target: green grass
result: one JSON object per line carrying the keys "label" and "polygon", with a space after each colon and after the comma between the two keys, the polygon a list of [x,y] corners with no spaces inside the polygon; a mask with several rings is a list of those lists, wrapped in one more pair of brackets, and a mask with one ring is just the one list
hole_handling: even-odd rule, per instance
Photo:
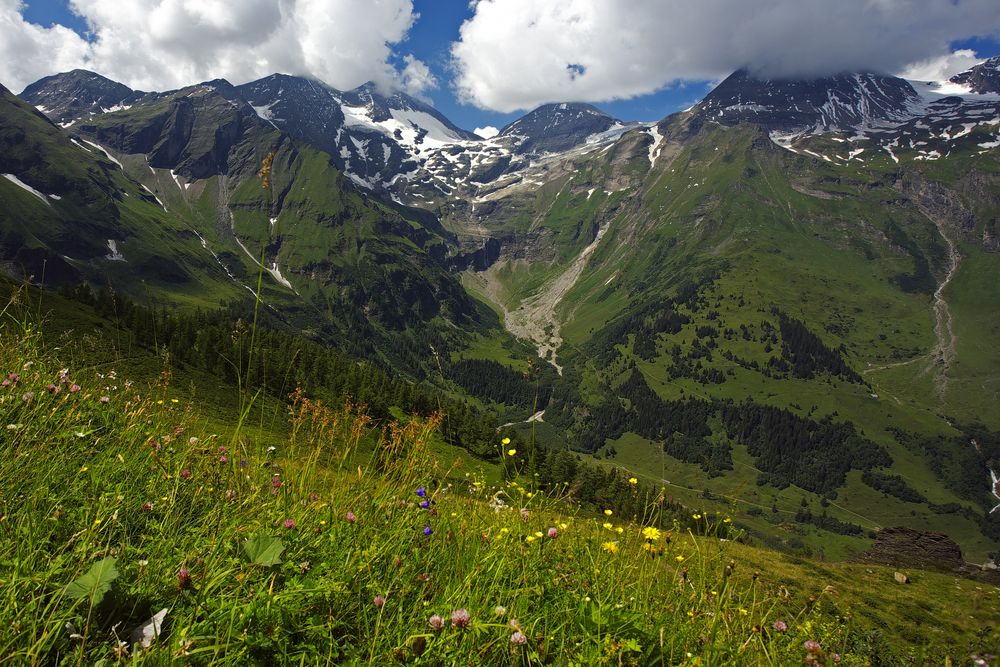
{"label": "green grass", "polygon": [[[186,395],[173,374],[129,385],[104,366],[68,364],[23,313],[26,307],[5,309],[0,330],[0,367],[10,382],[0,392],[0,653],[14,663],[102,664],[389,664],[793,664],[806,658],[805,640],[819,641],[824,662],[862,665],[874,660],[931,664],[984,651],[999,638],[1000,590],[936,574],[911,572],[914,584],[900,588],[887,568],[820,564],[712,537],[729,519],[695,518],[699,536],[668,525],[664,532],[643,534],[662,509],[654,499],[637,516],[589,518],[558,494],[537,492],[528,481],[502,483],[498,473],[434,442],[435,421],[404,420],[378,428],[352,406],[327,407],[296,397],[266,429],[273,441],[250,428],[257,406],[238,394],[226,430],[215,430],[225,416],[201,412],[215,390]],[[163,627],[145,649],[132,639],[131,631],[165,608]],[[73,581],[88,594],[73,597]]]}

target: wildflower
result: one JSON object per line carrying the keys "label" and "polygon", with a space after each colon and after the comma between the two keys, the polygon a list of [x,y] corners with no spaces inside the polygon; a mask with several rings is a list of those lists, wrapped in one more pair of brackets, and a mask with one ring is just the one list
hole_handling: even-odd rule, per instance
{"label": "wildflower", "polygon": [[62,390],[57,385],[50,383],[46,388],[47,392],[54,395],[59,393]]}
{"label": "wildflower", "polygon": [[425,499],[419,503],[419,507],[420,507],[424,509],[429,509],[430,507],[430,501],[427,499]]}
{"label": "wildflower", "polygon": [[308,561],[303,561],[298,564],[298,568],[302,574],[308,572],[311,568],[311,563]]}
{"label": "wildflower", "polygon": [[612,554],[617,554],[619,550],[617,543],[609,541],[602,543],[601,548],[605,551]]}
{"label": "wildflower", "polygon": [[841,656],[837,653],[831,653],[830,656],[834,663],[839,663],[841,660]]}
{"label": "wildflower", "polygon": [[661,531],[654,527],[650,526],[642,529],[642,534],[645,539],[652,541],[656,541],[660,539],[662,535]]}
{"label": "wildflower", "polygon": [[788,628],[787,624],[781,620],[775,620],[772,625],[773,629],[778,632],[785,632]]}
{"label": "wildflower", "polygon": [[309,502],[314,502],[318,501],[320,497],[318,493],[312,492],[314,493],[310,493],[309,498],[308,497]]}
{"label": "wildflower", "polygon": [[4,379],[1,383],[0,381],[0,387],[4,387],[5,388],[11,386],[12,383],[8,379]]}
{"label": "wildflower", "polygon": [[16,383],[20,380],[20,376],[17,372],[12,372],[8,374],[7,379],[12,384]]}
{"label": "wildflower", "polygon": [[376,595],[373,600],[373,603],[376,608],[380,609],[384,606],[385,602],[385,597],[381,595]]}
{"label": "wildflower", "polygon": [[[171,399],[171,403],[173,404],[177,404],[179,402],[178,399]],[[72,392],[72,389],[71,390]]]}
{"label": "wildflower", "polygon": [[266,451],[268,454],[272,454],[276,451],[276,447],[272,446],[269,446]]}
{"label": "wildflower", "polygon": [[163,405],[164,401],[161,399],[160,399],[156,401],[157,406],[158,405]]}
{"label": "wildflower", "polygon": [[504,437],[501,442],[504,446],[508,445],[511,443],[511,439],[508,437]]}
{"label": "wildflower", "polygon": [[186,568],[181,568],[178,573],[178,585],[181,590],[185,590],[189,588],[191,584],[191,576],[189,572]]}
{"label": "wildflower", "polygon": [[282,524],[285,529],[290,529],[294,528],[296,524],[294,520],[290,518],[289,518],[285,520],[284,520],[283,524]]}
{"label": "wildflower", "polygon": [[533,542],[536,538],[534,535],[527,535],[525,539],[526,542],[529,543]]}
{"label": "wildflower", "polygon": [[148,560],[144,559],[138,561],[139,568],[140,567],[144,567],[148,566]]}
{"label": "wildflower", "polygon": [[513,448],[512,448],[507,451],[508,456],[515,456],[517,452],[517,450]]}
{"label": "wildflower", "polygon": [[497,605],[494,609],[494,615],[498,617],[504,616],[506,612],[506,608],[501,605]]}
{"label": "wildflower", "polygon": [[695,520],[699,520],[702,518],[701,514],[693,514],[692,517]]}
{"label": "wildflower", "polygon": [[677,562],[681,562],[684,560],[684,556],[680,555],[679,555],[675,557],[675,559]]}
{"label": "wildflower", "polygon": [[239,464],[241,468],[246,468],[248,465],[248,461],[244,459],[242,459]]}
{"label": "wildflower", "polygon": [[605,509],[603,513],[607,516],[612,516],[613,514],[613,510],[609,509]]}
{"label": "wildflower", "polygon": [[433,614],[429,619],[428,624],[433,631],[439,631],[443,629],[445,624],[444,618],[437,614]]}
{"label": "wildflower", "polygon": [[606,522],[602,524],[602,528],[609,530],[613,530],[614,528],[613,524],[609,522]]}
{"label": "wildflower", "polygon": [[282,486],[282,482],[278,475],[273,475],[271,481],[272,493],[276,493],[278,489]]}
{"label": "wildflower", "polygon": [[347,511],[345,515],[345,520],[350,523],[354,523],[356,520],[356,515],[351,511]]}
{"label": "wildflower", "polygon": [[633,486],[638,484],[638,480],[636,477],[632,477],[628,479],[628,483]]}
{"label": "wildflower", "polygon": [[520,511],[520,516],[523,520],[527,520],[528,519],[530,515],[529,510],[525,509],[527,508],[522,508]]}
{"label": "wildflower", "polygon": [[417,488],[415,492],[417,496],[421,498],[425,498],[426,496],[426,486],[422,486],[418,488]]}
{"label": "wildflower", "polygon": [[522,646],[527,643],[527,637],[523,633],[519,631],[515,631],[511,636],[510,641],[513,645]]}
{"label": "wildflower", "polygon": [[541,538],[544,536],[542,532],[540,531],[536,531],[533,535],[537,538]]}
{"label": "wildflower", "polygon": [[186,479],[190,478],[192,473],[189,469],[185,468],[180,471],[179,475],[181,478]]}
{"label": "wildflower", "polygon": [[808,652],[812,654],[816,654],[820,653],[822,649],[819,643],[814,640],[808,640],[804,642],[803,646]]}
{"label": "wildflower", "polygon": [[558,530],[554,527],[549,527],[547,531],[547,536],[551,539],[555,539],[558,535]]}
{"label": "wildflower", "polygon": [[423,534],[426,536],[430,536],[433,532],[433,530],[430,525],[425,525],[423,529]]}
{"label": "wildflower", "polygon": [[228,489],[225,493],[225,495],[226,499],[231,501],[235,499],[237,495],[236,491],[232,489]]}
{"label": "wildflower", "polygon": [[152,511],[153,507],[153,503],[150,501],[145,501],[142,506],[143,511]]}
{"label": "wildflower", "polygon": [[622,526],[617,526],[614,531],[620,534],[621,534],[624,532],[624,528]]}
{"label": "wildflower", "polygon": [[100,397],[99,400],[100,403],[106,405],[110,402],[110,397],[105,395]]}
{"label": "wildflower", "polygon": [[470,613],[464,608],[462,608],[451,612],[451,620],[452,626],[461,629],[467,628],[471,619]]}
{"label": "wildflower", "polygon": [[26,402],[30,402],[34,397],[34,392],[27,392],[22,395],[22,401]]}
{"label": "wildflower", "polygon": [[[199,438],[193,436],[189,438],[189,445],[194,446],[198,444],[199,440]],[[219,449],[220,453],[225,453],[225,449],[224,447],[220,447]]]}

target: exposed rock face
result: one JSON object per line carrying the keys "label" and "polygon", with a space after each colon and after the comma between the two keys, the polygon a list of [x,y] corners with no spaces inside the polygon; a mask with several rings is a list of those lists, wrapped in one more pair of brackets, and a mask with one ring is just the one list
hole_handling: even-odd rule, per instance
{"label": "exposed rock face", "polygon": [[759,125],[769,130],[787,131],[818,130],[846,130],[859,127],[902,122],[911,116],[911,108],[920,100],[911,85],[902,79],[870,73],[845,74],[811,80],[773,80],[757,78],[746,70],[739,70],[728,77],[695,107],[707,119],[730,125],[746,122]]}
{"label": "exposed rock face", "polygon": [[956,75],[950,79],[951,82],[968,86],[971,92],[981,94],[1000,93],[1000,55],[989,59],[984,62]]}
{"label": "exposed rock face", "polygon": [[30,85],[21,93],[21,97],[42,110],[53,122],[64,124],[131,105],[146,94],[140,91],[134,91],[124,85],[92,72],[80,69],[47,77]]}
{"label": "exposed rock face", "polygon": [[516,153],[527,153],[561,152],[580,144],[592,135],[607,131],[620,122],[589,104],[565,103],[543,105],[503,128],[498,136],[505,138],[514,138],[517,142]]}
{"label": "exposed rock face", "polygon": [[985,579],[994,583],[1000,583],[1000,577],[997,572],[985,572],[980,568],[965,561],[959,546],[945,534],[937,532],[924,532],[902,527],[891,527],[880,530],[876,535],[875,542],[871,548],[856,558],[860,562],[886,565],[896,567],[908,567],[956,573],[965,576]]}

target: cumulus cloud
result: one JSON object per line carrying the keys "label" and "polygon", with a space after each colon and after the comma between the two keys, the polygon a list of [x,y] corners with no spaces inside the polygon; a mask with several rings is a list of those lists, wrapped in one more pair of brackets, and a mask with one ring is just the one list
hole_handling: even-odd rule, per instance
{"label": "cumulus cloud", "polygon": [[277,72],[314,76],[342,90],[372,80],[384,87],[403,87],[420,92],[435,83],[428,69],[416,58],[407,59],[402,73],[391,66],[392,46],[404,40],[417,15],[410,0],[155,0],[70,0],[69,7],[86,21],[89,29],[88,41],[61,25],[47,28],[26,22],[21,15],[22,0],[0,0],[0,81],[17,90],[40,77],[76,67],[91,69],[138,89],[159,90],[178,87],[219,76],[238,83]]}
{"label": "cumulus cloud", "polygon": [[421,96],[429,90],[433,89],[438,86],[436,78],[426,64],[411,54],[404,56],[404,67],[400,77],[403,88],[407,93],[416,96]]}
{"label": "cumulus cloud", "polygon": [[945,81],[957,74],[967,70],[984,60],[971,49],[960,49],[940,56],[922,60],[911,64],[900,73],[903,78],[920,81]]}
{"label": "cumulus cloud", "polygon": [[493,126],[487,126],[483,127],[476,127],[473,133],[484,139],[489,139],[494,137],[499,134],[499,129]]}
{"label": "cumulus cloud", "polygon": [[669,0],[478,0],[470,4],[474,15],[461,26],[459,40],[452,45],[451,54],[456,74],[454,88],[462,100],[495,111],[510,112],[553,101],[608,101],[650,93],[678,81],[718,79],[743,66],[772,77],[817,76],[850,70],[899,71],[911,63],[948,54],[951,41],[969,36],[1000,36],[1000,15],[994,0],[702,0],[696,3]]}

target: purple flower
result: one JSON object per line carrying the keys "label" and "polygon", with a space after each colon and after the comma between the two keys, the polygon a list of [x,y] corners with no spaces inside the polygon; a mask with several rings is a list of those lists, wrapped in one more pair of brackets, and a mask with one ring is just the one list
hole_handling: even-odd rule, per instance
{"label": "purple flower", "polygon": [[11,381],[7,379],[4,379],[1,383],[0,381],[0,386],[1,386],[5,388],[11,386]]}
{"label": "purple flower", "polygon": [[235,499],[237,495],[236,491],[232,489],[228,489],[225,494],[225,496],[227,500],[231,500]]}
{"label": "purple flower", "polygon": [[553,539],[557,537],[558,536],[558,532],[557,528],[553,527],[549,527],[547,531],[547,535],[548,537]]}
{"label": "purple flower", "polygon": [[523,633],[519,631],[515,631],[511,636],[510,641],[513,645],[522,646],[527,643],[527,637]]}
{"label": "purple flower", "polygon": [[439,631],[443,629],[445,624],[444,618],[437,614],[433,614],[429,619],[428,624],[433,631]]}
{"label": "purple flower", "polygon": [[809,653],[813,654],[817,654],[821,652],[821,647],[819,643],[814,640],[808,640],[804,642],[803,646]]}
{"label": "purple flower", "polygon": [[240,460],[240,462],[239,464],[241,468],[244,468],[248,466],[248,461],[246,460]]}
{"label": "purple flower", "polygon": [[278,476],[274,475],[271,480],[272,493],[276,493],[278,489],[282,486],[282,482]]}
{"label": "purple flower", "polygon": [[416,495],[422,498],[426,498],[426,486],[422,486],[415,490]]}
{"label": "purple flower", "polygon": [[77,393],[81,391],[81,387],[77,384],[75,384],[75,383],[71,385],[69,389],[70,393]]}
{"label": "purple flower", "polygon": [[470,613],[464,608],[462,608],[451,612],[451,622],[453,627],[460,629],[464,629],[468,627],[471,619]]}
{"label": "purple flower", "polygon": [[380,595],[376,595],[373,600],[373,603],[376,608],[381,609],[384,605],[386,600],[384,596]]}
{"label": "purple flower", "polygon": [[49,393],[54,395],[59,393],[61,390],[57,385],[50,383],[51,384],[47,385],[46,389]]}
{"label": "purple flower", "polygon": [[225,455],[221,455],[218,459],[219,464],[224,464],[228,463],[228,457]]}
{"label": "purple flower", "polygon": [[345,516],[345,520],[350,523],[354,523],[356,520],[356,515],[351,511],[347,511]]}
{"label": "purple flower", "polygon": [[426,525],[423,529],[423,534],[426,536],[430,536],[433,532],[432,527],[431,529],[430,525]]}
{"label": "purple flower", "polygon": [[430,501],[426,499],[419,503],[420,507],[424,509],[429,509],[430,505]]}
{"label": "purple flower", "polygon": [[151,511],[153,508],[153,504],[151,501],[147,501],[143,503],[142,508],[145,511]]}
{"label": "purple flower", "polygon": [[20,376],[17,372],[12,372],[8,374],[7,378],[10,382],[11,383],[15,383],[19,381],[20,380]]}
{"label": "purple flower", "polygon": [[26,402],[30,402],[34,397],[34,393],[29,391],[29,392],[24,393],[22,397],[22,401]]}
{"label": "purple flower", "polygon": [[311,493],[309,496],[309,502],[314,502],[318,501],[320,497],[319,494],[315,493]]}
{"label": "purple flower", "polygon": [[99,400],[100,403],[105,405],[109,403],[110,401],[110,397],[105,395],[100,397]]}
{"label": "purple flower", "polygon": [[777,620],[773,622],[772,627],[775,631],[780,632],[785,632],[788,628],[787,624],[781,620]]}
{"label": "purple flower", "polygon": [[295,522],[293,519],[289,518],[289,519],[284,520],[283,524],[282,524],[285,529],[291,529],[295,527]]}
{"label": "purple flower", "polygon": [[190,587],[191,583],[191,576],[189,572],[186,568],[181,568],[178,573],[178,584],[180,589],[184,590]]}
{"label": "purple flower", "polygon": [[179,476],[184,479],[188,479],[190,478],[192,473],[189,469],[185,468],[180,471]]}

